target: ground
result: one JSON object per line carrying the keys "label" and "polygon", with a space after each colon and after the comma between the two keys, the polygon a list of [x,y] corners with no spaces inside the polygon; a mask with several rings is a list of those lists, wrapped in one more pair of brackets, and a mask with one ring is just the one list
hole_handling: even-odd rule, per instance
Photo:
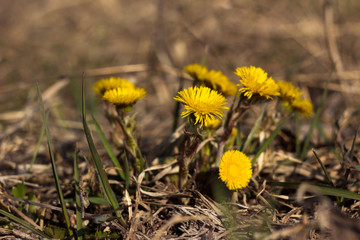
{"label": "ground", "polygon": [[[356,239],[360,234],[359,218],[360,166],[359,138],[360,106],[359,56],[360,2],[354,0],[336,1],[233,1],[229,0],[173,1],[108,1],[4,1],[0,10],[0,167],[0,210],[7,212],[55,238],[68,234],[55,185],[46,137],[40,137],[43,120],[36,85],[40,89],[45,108],[49,111],[48,126],[60,182],[70,216],[71,228],[76,234],[74,168],[74,154],[78,148],[81,189],[88,192],[90,204],[84,211],[83,224],[88,237],[96,237],[139,239]],[[179,90],[191,86],[193,81],[182,71],[185,65],[200,62],[211,69],[220,70],[234,83],[240,83],[234,72],[237,67],[252,66],[262,67],[275,80],[290,81],[302,91],[305,99],[311,100],[316,113],[310,118],[301,118],[297,132],[295,119],[289,120],[263,154],[256,160],[252,179],[248,187],[231,193],[218,178],[218,169],[213,166],[205,173],[199,173],[186,191],[179,191],[176,178],[178,169],[177,158],[182,148],[183,129],[176,130],[185,120],[179,120],[175,127],[176,103],[173,99]],[[114,129],[105,116],[105,103],[98,98],[92,88],[93,82],[111,76],[125,78],[147,91],[147,96],[134,106],[140,148],[148,163],[147,177],[134,173],[127,196],[124,191],[125,183],[118,175],[112,164],[91,120],[91,113],[95,116],[119,159],[121,154],[114,141]],[[81,88],[82,78],[84,82],[88,120],[95,144],[120,206],[126,225],[114,218],[115,214],[111,207],[95,200],[104,193],[100,186],[84,132],[81,116]],[[276,102],[258,104],[246,112],[240,121],[241,137],[245,140],[264,107],[266,111],[263,124],[254,137],[254,146],[247,149],[250,159],[279,124],[275,108]],[[0,212],[0,238],[42,239],[39,234],[26,230],[22,224]],[[296,139],[300,139],[301,147],[306,147],[303,157],[296,153]],[[300,183],[326,186],[320,190]],[[308,146],[305,139],[313,126]],[[20,194],[23,182],[25,195]],[[28,204],[25,200],[39,203]],[[55,225],[59,230],[56,236]]]}

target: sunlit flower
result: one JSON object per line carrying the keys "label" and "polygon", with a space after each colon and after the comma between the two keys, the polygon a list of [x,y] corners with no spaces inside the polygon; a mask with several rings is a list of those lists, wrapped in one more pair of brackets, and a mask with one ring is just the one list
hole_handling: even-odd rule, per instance
{"label": "sunlit flower", "polygon": [[237,86],[229,80],[227,76],[225,75],[220,71],[213,70],[209,70],[206,67],[199,64],[192,64],[185,67],[184,71],[194,78],[195,81],[200,85],[209,87],[221,93],[226,96],[235,96],[238,90]]}
{"label": "sunlit flower", "polygon": [[135,88],[134,84],[133,84],[129,81],[125,79],[112,77],[110,78],[102,79],[96,82],[95,83],[93,86],[94,91],[101,95],[102,95],[108,90],[114,89],[117,88]]}
{"label": "sunlit flower", "polygon": [[237,150],[231,150],[226,152],[222,157],[219,167],[219,177],[226,185],[230,190],[234,190],[246,187],[249,183],[252,175],[252,168],[251,163],[248,157],[243,153]]}
{"label": "sunlit flower", "polygon": [[106,91],[103,95],[102,98],[107,101],[116,105],[125,106],[129,106],[133,105],[136,101],[143,98],[146,94],[146,93],[145,89],[141,88],[117,88]]}
{"label": "sunlit flower", "polygon": [[301,98],[302,92],[291,83],[289,82],[282,81],[278,81],[277,83],[279,87],[280,91],[280,99],[284,101],[283,102],[284,106],[289,110],[298,112],[303,115],[303,116],[308,117],[313,114],[313,106],[311,102],[307,100],[304,100]]}
{"label": "sunlit flower", "polygon": [[304,116],[304,117],[308,117],[312,115],[313,113],[313,107],[312,103],[308,100],[304,100],[300,98],[298,98],[291,102],[291,105],[290,105],[293,110],[298,112]]}
{"label": "sunlit flower", "polygon": [[216,116],[221,119],[223,115],[223,109],[228,109],[224,105],[227,103],[225,97],[214,90],[209,89],[211,88],[200,86],[202,87],[198,87],[194,86],[196,87],[191,87],[182,91],[178,92],[178,95],[174,99],[184,104],[185,106],[185,110],[187,110],[182,113],[182,117],[186,117],[193,114],[195,118],[195,124],[200,123],[202,127],[202,125],[207,123]]}
{"label": "sunlit flower", "polygon": [[276,96],[280,95],[278,86],[272,78],[268,76],[266,72],[263,69],[252,66],[246,67],[237,68],[235,72],[240,78],[240,85],[239,83],[240,88],[240,92],[243,92],[245,96],[250,99],[254,96],[252,95],[257,95],[263,97],[267,99],[272,99],[272,96]]}
{"label": "sunlit flower", "polygon": [[277,81],[277,83],[279,87],[280,92],[280,96],[279,96],[282,100],[291,102],[292,101],[298,98],[302,95],[301,91],[290,82],[282,81]]}
{"label": "sunlit flower", "polygon": [[231,133],[230,136],[231,137],[236,137],[238,131],[237,128],[233,128]]}
{"label": "sunlit flower", "polygon": [[208,73],[208,69],[206,67],[199,64],[190,64],[192,65],[188,65],[184,68],[184,72],[188,73],[188,74],[196,80],[203,80],[207,74]]}
{"label": "sunlit flower", "polygon": [[210,119],[209,121],[205,123],[205,128],[210,129],[216,130],[217,129],[221,126],[222,122],[220,119]]}

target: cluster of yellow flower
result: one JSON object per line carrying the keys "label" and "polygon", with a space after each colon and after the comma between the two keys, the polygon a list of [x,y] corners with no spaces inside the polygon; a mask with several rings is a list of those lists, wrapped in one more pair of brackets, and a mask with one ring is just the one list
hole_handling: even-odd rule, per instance
{"label": "cluster of yellow flower", "polygon": [[[190,75],[195,81],[195,86],[178,92],[178,95],[173,99],[185,105],[185,110],[182,114],[182,117],[191,117],[194,124],[209,129],[216,129],[220,127],[224,109],[228,109],[225,96],[233,96],[241,94],[252,103],[259,99],[273,99],[273,97],[279,97],[287,108],[292,111],[296,111],[305,116],[310,116],[313,112],[313,107],[310,101],[301,98],[302,92],[291,83],[282,81],[275,82],[263,69],[252,66],[237,68],[235,74],[240,77],[238,86],[232,82],[221,71],[209,70],[204,66],[197,64],[192,64],[185,67],[184,71]],[[94,84],[94,90],[105,100],[121,108],[126,107],[130,107],[146,95],[146,90],[139,88],[124,78],[113,78],[102,79]],[[221,158],[219,169],[219,177],[227,186],[231,190],[242,188],[247,186],[252,175],[252,169],[250,159],[243,153],[236,150],[231,150],[226,152]]]}
{"label": "cluster of yellow flower", "polygon": [[[205,67],[198,64],[192,64],[185,67],[184,71],[193,77],[197,81],[202,81],[211,84],[211,88],[220,92],[211,91],[206,87],[194,88],[190,88],[189,91],[185,90],[179,92],[175,100],[182,102],[185,106],[186,111],[181,115],[184,117],[194,114],[196,118],[196,123],[206,124],[215,115],[221,119],[223,115],[222,110],[225,109],[226,100],[220,93],[226,94],[221,89],[227,89],[223,86],[231,86],[236,84],[231,83],[227,77],[218,71],[210,71]],[[310,116],[313,112],[311,101],[301,99],[302,92],[291,83],[282,81],[275,82],[263,69],[252,66],[248,67],[236,68],[235,74],[240,77],[239,92],[244,94],[249,99],[263,98],[267,99],[271,99],[275,96],[279,97],[289,109],[296,111],[306,116]]]}
{"label": "cluster of yellow flower", "polygon": [[95,92],[96,92],[105,100],[109,102],[119,106],[124,107],[132,106],[137,100],[142,99],[146,95],[146,91],[142,88],[138,88],[128,80],[120,78],[111,77],[111,78],[102,79],[96,82],[93,87]]}
{"label": "cluster of yellow flower", "polygon": [[[254,102],[259,99],[272,99],[277,96],[282,100],[285,106],[292,111],[296,111],[306,116],[310,116],[313,112],[311,101],[301,99],[302,92],[291,83],[282,81],[275,82],[263,69],[252,66],[248,67],[241,67],[236,69],[235,74],[240,77],[239,84],[240,89],[236,88],[235,84],[231,83],[227,77],[219,71],[209,70],[204,66],[197,64],[192,64],[185,67],[184,71],[190,75],[200,87],[191,87],[180,92],[174,99],[185,105],[185,110],[182,114],[183,117],[191,116],[196,118],[195,124],[200,123],[201,128],[204,124],[206,128],[215,128],[221,125],[221,122],[215,124],[214,119],[214,115],[221,119],[223,116],[223,110],[226,109],[226,100],[223,95],[228,96],[235,96],[238,92]],[[235,190],[247,186],[250,180],[252,173],[251,162],[245,154],[237,150],[228,151],[222,156],[219,167],[219,176],[225,183],[230,190]]]}
{"label": "cluster of yellow flower", "polygon": [[238,91],[237,86],[229,80],[227,76],[224,75],[221,71],[211,70],[209,71],[206,67],[199,64],[192,64],[185,67],[184,70],[187,73],[197,82],[195,83],[201,86],[206,86],[216,90],[221,93],[225,96],[234,96]]}

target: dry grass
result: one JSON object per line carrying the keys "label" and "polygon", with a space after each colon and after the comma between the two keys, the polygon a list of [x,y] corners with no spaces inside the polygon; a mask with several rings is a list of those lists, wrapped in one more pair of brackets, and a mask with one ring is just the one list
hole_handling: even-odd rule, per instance
{"label": "dry grass", "polygon": [[[122,76],[148,90],[146,100],[136,106],[138,131],[141,137],[141,148],[154,169],[149,169],[152,179],[133,178],[138,187],[121,204],[128,220],[127,229],[115,221],[97,223],[99,217],[113,215],[109,208],[92,205],[85,211],[85,223],[101,232],[116,233],[128,239],[356,239],[360,235],[359,216],[360,201],[345,199],[341,207],[337,206],[335,197],[324,197],[309,189],[305,200],[300,199],[303,193],[294,189],[271,186],[268,181],[306,182],[328,185],[325,175],[310,149],[303,163],[294,155],[295,137],[294,123],[289,122],[256,165],[253,179],[249,187],[234,198],[229,192],[219,197],[214,189],[218,187],[216,170],[204,179],[200,175],[196,187],[187,192],[178,193],[169,176],[177,170],[177,164],[162,166],[163,158],[155,158],[170,146],[174,146],[182,131],[172,134],[173,114],[175,104],[173,100],[182,80],[187,87],[192,83],[181,74],[181,69],[187,64],[203,61],[211,68],[221,70],[236,83],[237,79],[233,72],[237,66],[259,65],[275,78],[290,81],[301,87],[307,98],[312,100],[316,109],[319,105],[321,95],[329,78],[329,91],[319,121],[328,141],[316,130],[312,136],[311,143],[337,187],[360,193],[360,171],[353,168],[360,165],[359,138],[355,141],[353,157],[349,158],[349,151],[360,121],[359,101],[360,87],[359,54],[360,2],[355,0],[337,1],[256,1],[245,0],[241,1],[223,0],[201,1],[71,1],[5,1],[0,10],[0,151],[0,205],[6,206],[17,216],[30,222],[26,209],[22,211],[17,210],[22,200],[12,197],[11,188],[23,180],[29,192],[33,192],[39,203],[40,215],[33,224],[41,229],[48,224],[58,224],[62,222],[45,139],[42,144],[32,171],[27,171],[39,137],[42,122],[36,92],[36,82],[40,83],[46,108],[57,105],[50,113],[49,125],[65,197],[73,198],[73,152],[77,143],[81,156],[88,157],[89,153],[83,133],[79,108],[81,72],[86,72],[87,105],[96,115],[105,133],[110,137],[112,129],[103,116],[102,106],[92,95],[91,83],[104,76]],[[95,139],[118,196],[122,196],[123,184],[114,173],[99,140]],[[0,238],[20,238],[37,239],[35,235],[21,231],[20,225],[10,230],[1,222]],[[93,174],[85,160],[79,164],[84,188],[94,187]],[[256,108],[247,114],[242,123],[245,131],[249,131],[260,110]],[[304,121],[300,135],[304,139],[310,121]],[[345,159],[343,163],[339,163],[338,154]],[[72,204],[68,210],[73,213]],[[285,160],[294,164],[284,164]]]}

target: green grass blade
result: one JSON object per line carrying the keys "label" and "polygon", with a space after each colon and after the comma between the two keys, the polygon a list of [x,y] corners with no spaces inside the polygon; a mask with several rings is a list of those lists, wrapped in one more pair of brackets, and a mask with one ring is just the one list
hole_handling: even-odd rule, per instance
{"label": "green grass blade", "polygon": [[240,125],[238,122],[236,129],[237,127],[236,141],[236,143],[235,141],[238,150],[241,151],[241,149],[243,142],[241,134],[242,136],[242,134],[240,126]]}
{"label": "green grass blade", "polygon": [[330,76],[327,82],[325,89],[321,98],[320,104],[313,118],[311,123],[310,128],[306,136],[303,148],[300,156],[300,160],[304,160],[305,156],[306,156],[310,141],[314,128],[318,123],[318,121],[322,108],[327,95],[329,82],[330,82],[331,76]]}
{"label": "green grass blade", "polygon": [[[177,101],[176,100],[175,107],[173,114],[173,117],[172,132],[175,132],[178,126],[179,121],[180,117],[180,111],[181,103]],[[177,92],[181,91],[183,89],[184,83],[184,79],[180,73],[179,75],[179,87]]]}
{"label": "green grass blade", "polygon": [[57,192],[60,202],[62,210],[66,224],[69,235],[72,235],[72,232],[70,228],[71,227],[70,222],[70,220],[67,211],[64,199],[60,184],[60,181],[57,172],[57,170],[55,162],[55,158],[53,153],[52,146],[50,140],[50,136],[48,127],[47,122],[47,116],[45,112],[41,94],[40,91],[38,84],[37,87],[37,91],[40,102],[41,111],[44,124],[45,132],[46,133],[48,146],[49,154],[51,160],[51,164],[54,178]]}
{"label": "green grass blade", "polygon": [[76,147],[74,155],[74,170],[75,188],[75,192],[76,212],[76,216],[77,234],[77,238],[78,240],[82,240],[83,238],[83,236],[79,233],[83,232],[82,221],[82,208],[80,186],[79,187],[80,181],[80,177],[78,165],[78,151],[77,147]]}
{"label": "green grass blade", "polygon": [[103,145],[107,152],[114,165],[118,168],[117,170],[120,176],[123,180],[127,180],[125,179],[125,175],[122,169],[123,169],[118,160],[111,147],[102,130],[100,126],[93,115],[91,115],[96,128],[98,134],[101,140]]}
{"label": "green grass blade", "polygon": [[41,129],[41,133],[38,141],[34,152],[33,155],[30,166],[29,170],[30,172],[32,168],[37,156],[39,150],[45,133],[45,125],[43,124]]}
{"label": "green grass blade", "polygon": [[265,108],[264,107],[260,115],[257,119],[247,138],[244,145],[242,149],[242,152],[245,152],[247,148],[252,140],[255,134],[258,130],[260,126],[262,120],[265,112]]}
{"label": "green grass blade", "polygon": [[[314,187],[319,190],[319,192],[325,195],[339,197],[341,197],[356,200],[360,200],[360,194],[355,193],[344,189],[334,188],[335,187],[321,186],[312,184],[308,184]],[[297,189],[302,183],[296,182],[274,182],[276,181],[267,183],[271,186],[278,186],[285,187],[293,189]]]}
{"label": "green grass blade", "polygon": [[301,149],[301,136],[300,138],[301,133],[300,122],[300,117],[298,112],[295,112],[295,129],[296,133],[295,131],[296,144],[295,146],[296,156],[299,156]]}
{"label": "green grass blade", "polygon": [[[82,119],[84,131],[88,144],[96,170],[99,180],[101,186],[106,198],[111,205],[114,209],[118,209],[119,208],[119,204],[113,191],[110,185],[106,174],[103,168],[101,160],[97,151],[94,143],[92,139],[91,133],[86,120],[85,96],[84,89],[84,81],[82,84]],[[125,224],[124,220],[120,212],[121,211],[116,211],[116,214],[119,218],[122,224]]]}
{"label": "green grass blade", "polygon": [[261,153],[265,151],[265,150],[268,146],[274,139],[277,135],[286,122],[294,115],[292,114],[291,114],[285,118],[271,134],[269,138],[266,140],[257,153],[254,157],[252,161],[252,164],[254,164],[254,163],[258,157],[259,157]]}
{"label": "green grass blade", "polygon": [[313,148],[312,150],[315,157],[319,163],[327,179],[333,188],[334,187],[335,187],[334,183],[333,182],[330,177],[330,176],[327,171],[325,167],[319,158],[315,150]]}
{"label": "green grass blade", "polygon": [[46,235],[46,234],[39,230],[35,228],[31,225],[25,221],[17,217],[12,214],[5,211],[1,209],[0,210],[0,214],[6,217],[10,220],[16,223],[21,225],[25,228],[44,238],[50,239],[50,237]]}
{"label": "green grass blade", "polygon": [[354,136],[352,144],[349,155],[350,160],[352,159],[353,155],[353,151],[354,149],[357,136],[357,134],[360,128],[360,126],[359,126],[356,131]]}

